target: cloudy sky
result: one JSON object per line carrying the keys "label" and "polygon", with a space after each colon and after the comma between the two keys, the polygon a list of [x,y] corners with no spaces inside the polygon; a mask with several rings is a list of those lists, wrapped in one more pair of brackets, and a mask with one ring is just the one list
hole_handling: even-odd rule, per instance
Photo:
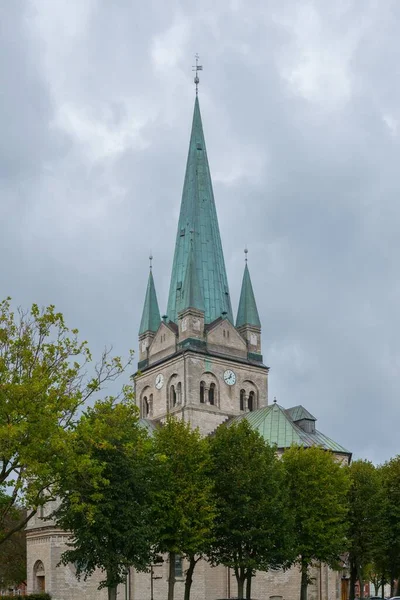
{"label": "cloudy sky", "polygon": [[286,0],[155,1],[112,0],[11,0],[0,3],[0,165],[2,296],[11,295],[16,305],[55,303],[70,325],[78,327],[96,354],[111,343],[119,355],[137,347],[137,335],[148,272],[148,256],[151,248],[160,309],[165,311],[194,99],[192,65],[197,51],[204,67],[200,85],[200,102],[232,298],[236,310],[243,268],[243,247],[248,244],[250,269],[263,327],[263,354],[270,369],[270,396],[286,407],[303,403],[318,419],[317,427],[359,456],[379,463],[399,453],[398,426],[400,419],[400,296],[399,273],[400,244],[399,159],[400,121],[400,3],[396,0]]}

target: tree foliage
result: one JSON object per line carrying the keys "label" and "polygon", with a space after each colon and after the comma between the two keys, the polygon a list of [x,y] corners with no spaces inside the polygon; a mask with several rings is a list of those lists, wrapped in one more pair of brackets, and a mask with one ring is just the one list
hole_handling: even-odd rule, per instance
{"label": "tree foliage", "polygon": [[168,600],[173,600],[175,577],[175,557],[178,554],[188,558],[190,566],[186,575],[185,590],[185,600],[189,600],[193,573],[197,561],[207,549],[211,537],[215,513],[212,491],[212,482],[209,476],[209,450],[207,442],[197,430],[192,430],[190,424],[169,417],[165,425],[157,430],[154,437],[154,448],[158,461],[157,487],[153,497],[154,518],[158,532],[157,550],[170,555],[169,582]]}
{"label": "tree foliage", "polygon": [[[15,587],[22,583],[26,582],[26,537],[25,530],[20,530],[4,542],[0,547],[0,588],[3,589]],[[6,527],[11,530],[17,524],[25,518],[25,510],[15,505],[8,513]],[[9,503],[9,498],[0,498],[0,503],[3,502]]]}
{"label": "tree foliage", "polygon": [[[17,531],[22,529],[40,505],[50,499],[52,486],[66,463],[70,445],[69,441],[75,426],[79,409],[95,394],[99,392],[105,382],[113,380],[123,372],[125,367],[119,358],[110,358],[109,352],[105,351],[100,362],[94,367],[92,375],[86,374],[93,360],[86,342],[79,341],[77,329],[68,329],[61,313],[56,312],[54,305],[41,310],[34,304],[28,313],[20,309],[15,313],[11,310],[10,298],[0,302],[0,492],[9,500],[0,504],[0,544]],[[8,518],[15,504],[30,508],[17,522]]]}
{"label": "tree foliage", "polygon": [[295,523],[294,530],[296,538],[296,561],[299,565],[301,570],[301,581],[300,600],[306,600],[308,584],[310,580],[309,568],[313,561],[323,562],[334,568],[338,566],[340,556],[346,548],[347,538],[346,539],[347,526],[346,519],[348,507],[347,502],[347,495],[349,487],[349,477],[347,469],[337,463],[333,455],[318,447],[306,448],[293,446],[283,454],[283,462],[286,473],[286,484],[289,491],[290,504]]}
{"label": "tree foliage", "polygon": [[61,502],[54,515],[59,527],[72,532],[70,547],[62,556],[62,563],[75,563],[77,577],[88,578],[98,567],[104,571],[105,577],[99,586],[108,588],[109,598],[115,598],[117,585],[125,580],[127,569],[132,565],[137,571],[146,570],[151,561],[154,538],[154,530],[150,518],[152,479],[153,474],[151,444],[146,431],[139,424],[136,407],[131,402],[117,403],[111,399],[96,403],[94,407],[87,410],[77,427],[74,440],[74,451],[77,464],[69,464],[57,488]]}
{"label": "tree foliage", "polygon": [[360,583],[361,595],[364,589],[363,582],[368,575],[368,571],[377,549],[382,541],[383,527],[383,498],[379,472],[371,462],[362,460],[352,462],[349,468],[350,484],[348,499],[349,503],[348,522],[348,544],[350,571],[350,600],[354,600],[355,594],[355,586],[357,579]]}
{"label": "tree foliage", "polygon": [[[381,535],[375,547],[375,556],[374,563],[376,571],[382,574],[382,578],[390,582],[392,596],[400,592],[400,454],[386,463],[379,468],[381,479],[380,483],[382,490],[382,509],[379,513],[382,515],[381,524]],[[395,588],[395,581],[397,581],[397,591]]]}
{"label": "tree foliage", "polygon": [[284,474],[282,466],[275,453],[275,449],[266,444],[260,435],[250,427],[246,420],[228,427],[219,427],[210,442],[213,463],[212,470],[215,487],[217,513],[214,532],[215,539],[211,547],[210,556],[212,563],[231,567],[234,571],[237,581],[239,598],[243,598],[245,581],[247,581],[246,595],[250,598],[251,578],[256,570],[267,570],[283,566],[293,560],[291,531],[292,523],[288,507],[288,499],[283,480]]}

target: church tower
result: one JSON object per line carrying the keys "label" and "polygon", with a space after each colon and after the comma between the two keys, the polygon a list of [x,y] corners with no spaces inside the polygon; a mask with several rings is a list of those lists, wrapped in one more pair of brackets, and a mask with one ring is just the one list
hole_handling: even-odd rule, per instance
{"label": "church tower", "polygon": [[263,363],[261,351],[261,326],[247,263],[247,255],[237,318],[235,327],[215,204],[198,97],[196,93],[192,126],[174,254],[166,315],[160,317],[152,270],[150,271],[139,334],[139,356],[138,371],[135,376],[136,397],[141,417],[162,422],[170,413],[199,428],[202,434],[207,435],[228,418],[268,405],[267,381],[269,369]]}

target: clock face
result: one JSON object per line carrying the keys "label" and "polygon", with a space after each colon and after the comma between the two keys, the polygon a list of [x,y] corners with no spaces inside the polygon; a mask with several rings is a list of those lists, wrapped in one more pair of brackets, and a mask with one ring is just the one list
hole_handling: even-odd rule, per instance
{"label": "clock face", "polygon": [[223,375],[224,380],[226,384],[231,386],[235,384],[236,382],[236,374],[231,370],[226,370]]}
{"label": "clock face", "polygon": [[156,377],[155,381],[155,385],[157,389],[161,389],[163,385],[164,381],[164,377],[163,374],[159,373]]}

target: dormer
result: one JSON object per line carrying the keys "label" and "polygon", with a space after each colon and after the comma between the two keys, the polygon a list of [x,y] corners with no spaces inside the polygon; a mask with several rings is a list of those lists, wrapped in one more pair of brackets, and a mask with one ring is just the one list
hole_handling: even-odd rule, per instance
{"label": "dormer", "polygon": [[315,433],[315,426],[316,418],[303,407],[300,405],[286,410],[293,422],[305,432],[308,433]]}

